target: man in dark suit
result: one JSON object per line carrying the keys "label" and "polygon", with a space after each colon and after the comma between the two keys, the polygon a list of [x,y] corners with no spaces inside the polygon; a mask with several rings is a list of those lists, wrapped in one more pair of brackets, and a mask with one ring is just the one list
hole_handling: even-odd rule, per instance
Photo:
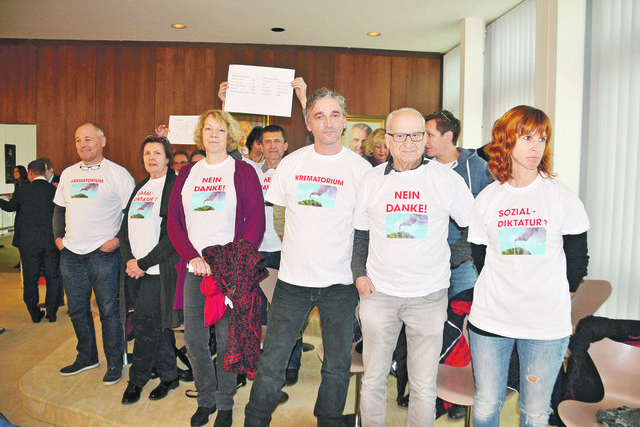
{"label": "man in dark suit", "polygon": [[9,211],[15,211],[21,213],[16,216],[15,232],[20,234],[18,247],[22,264],[23,280],[23,299],[34,323],[38,323],[45,316],[45,312],[38,308],[39,296],[38,285],[40,265],[44,265],[44,273],[47,288],[45,302],[46,308],[46,318],[51,322],[55,322],[62,288],[59,267],[59,253],[53,237],[52,221],[54,206],[53,200],[56,189],[45,177],[46,164],[41,158],[28,163],[28,177],[31,183],[16,189],[10,201],[0,200],[0,208]]}
{"label": "man in dark suit", "polygon": [[41,158],[45,163],[45,172],[44,176],[47,181],[57,187],[60,179],[59,175],[55,174],[51,160],[48,158]]}

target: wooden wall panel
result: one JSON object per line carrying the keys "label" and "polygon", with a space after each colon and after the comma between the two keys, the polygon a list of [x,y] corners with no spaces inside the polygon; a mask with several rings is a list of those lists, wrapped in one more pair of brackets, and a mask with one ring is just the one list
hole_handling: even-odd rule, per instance
{"label": "wooden wall panel", "polygon": [[30,42],[20,42],[16,43],[0,43],[0,123],[36,123],[36,45]]}
{"label": "wooden wall panel", "polygon": [[216,106],[218,88],[215,84],[215,48],[193,48],[169,47],[169,48],[156,48],[155,116],[156,124],[167,124],[170,115],[197,115]]}
{"label": "wooden wall panel", "polygon": [[105,157],[127,168],[138,182],[147,175],[142,164],[139,152],[139,148],[146,135],[153,134],[156,125],[154,112],[155,98],[155,49],[151,47],[128,46],[123,44],[109,45],[98,45],[97,54],[96,93],[96,120],[103,128],[107,141]]}
{"label": "wooden wall panel", "polygon": [[74,141],[75,131],[82,124],[95,121],[95,88],[96,54],[95,46],[83,44],[75,45],[46,44],[38,47],[37,76],[37,156],[50,158],[58,175],[66,167],[79,161]]}
{"label": "wooden wall panel", "polygon": [[[314,90],[323,87],[333,88],[333,54],[325,51],[308,51],[298,52],[291,50],[277,51],[275,67],[296,69],[296,77],[302,77],[307,85],[307,94],[309,94]],[[307,131],[301,106],[297,98],[294,93],[293,98],[292,115],[290,118],[282,117],[273,117],[272,122],[281,126],[286,130],[289,142],[289,153],[303,146],[307,138],[308,131]]]}
{"label": "wooden wall panel", "polygon": [[391,57],[387,56],[359,55],[335,54],[334,81],[336,91],[347,99],[348,115],[369,115],[384,116],[389,114],[391,90]]}
{"label": "wooden wall panel", "polygon": [[[104,126],[108,142],[105,155],[129,169],[137,180],[146,175],[139,159],[139,145],[146,134],[151,134],[158,124],[167,122],[170,114],[198,114],[207,109],[221,107],[217,94],[220,82],[226,80],[229,64],[240,64],[292,68],[308,83],[308,92],[323,86],[334,89],[346,97],[350,114],[384,116],[397,107],[412,106],[426,114],[441,107],[442,55],[436,54],[288,46],[176,43],[0,40],[0,122],[38,123],[38,155],[51,157],[57,171],[78,161],[72,139],[76,128],[84,122],[95,121]],[[304,144],[307,133],[299,103],[294,100],[291,118],[273,117],[272,122],[284,126],[289,135],[289,152],[293,151]]]}
{"label": "wooden wall panel", "polygon": [[414,107],[424,115],[438,110],[442,104],[442,59],[395,57],[392,60],[391,101],[391,111],[404,107]]}

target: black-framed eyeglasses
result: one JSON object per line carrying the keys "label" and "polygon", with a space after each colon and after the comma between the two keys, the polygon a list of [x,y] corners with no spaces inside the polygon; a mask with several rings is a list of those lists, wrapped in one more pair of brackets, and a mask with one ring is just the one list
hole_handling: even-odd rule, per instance
{"label": "black-framed eyeglasses", "polygon": [[422,140],[425,134],[424,130],[423,132],[401,133],[389,133],[387,132],[386,134],[392,137],[393,141],[399,143],[405,142],[408,136],[413,142],[418,142]]}
{"label": "black-framed eyeglasses", "polygon": [[82,163],[80,165],[80,169],[83,170],[96,170],[100,169],[101,165],[101,163],[97,164],[89,165]]}

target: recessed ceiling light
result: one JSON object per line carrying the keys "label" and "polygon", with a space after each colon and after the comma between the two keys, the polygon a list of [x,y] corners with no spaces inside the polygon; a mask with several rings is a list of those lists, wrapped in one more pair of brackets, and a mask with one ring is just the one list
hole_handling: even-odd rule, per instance
{"label": "recessed ceiling light", "polygon": [[381,33],[377,32],[368,32],[367,35],[371,37],[377,37],[381,36]]}
{"label": "recessed ceiling light", "polygon": [[186,29],[186,25],[180,24],[175,23],[177,24],[172,24],[171,27],[173,27],[175,29]]}
{"label": "recessed ceiling light", "polygon": [[284,28],[278,27],[275,27],[271,28],[271,31],[274,32],[284,32],[285,30]]}

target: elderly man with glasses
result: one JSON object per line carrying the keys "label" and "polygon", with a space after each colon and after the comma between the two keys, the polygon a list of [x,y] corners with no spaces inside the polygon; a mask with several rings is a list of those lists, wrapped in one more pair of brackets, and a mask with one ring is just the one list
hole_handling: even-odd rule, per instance
{"label": "elderly man with glasses", "polygon": [[426,141],[424,120],[419,112],[408,107],[392,112],[388,117],[386,140],[392,157],[389,161],[376,167],[362,178],[358,191],[354,219],[355,234],[352,261],[353,276],[360,296],[360,316],[362,325],[364,373],[361,398],[362,426],[384,426],[386,421],[386,383],[393,352],[403,323],[405,324],[408,349],[408,367],[411,390],[406,426],[425,426],[433,424],[436,398],[435,386],[447,305],[447,289],[449,285],[449,247],[447,243],[449,216],[462,225],[468,225],[473,197],[459,175],[439,163],[423,158]]}
{"label": "elderly man with glasses", "polygon": [[127,170],[103,157],[103,152],[106,142],[103,130],[97,124],[87,123],[77,129],[75,135],[75,146],[81,161],[65,169],[61,176],[54,200],[55,205],[53,223],[55,242],[60,252],[60,268],[65,292],[67,296],[68,310],[78,342],[76,359],[72,364],[61,369],[60,375],[70,376],[99,366],[95,330],[90,305],[92,290],[95,295],[99,310],[102,329],[103,347],[107,362],[107,370],[103,379],[104,385],[113,385],[121,379],[123,362],[124,338],[118,303],[119,284],[118,280],[120,259],[118,234],[123,216],[123,210],[134,187],[134,180]]}

